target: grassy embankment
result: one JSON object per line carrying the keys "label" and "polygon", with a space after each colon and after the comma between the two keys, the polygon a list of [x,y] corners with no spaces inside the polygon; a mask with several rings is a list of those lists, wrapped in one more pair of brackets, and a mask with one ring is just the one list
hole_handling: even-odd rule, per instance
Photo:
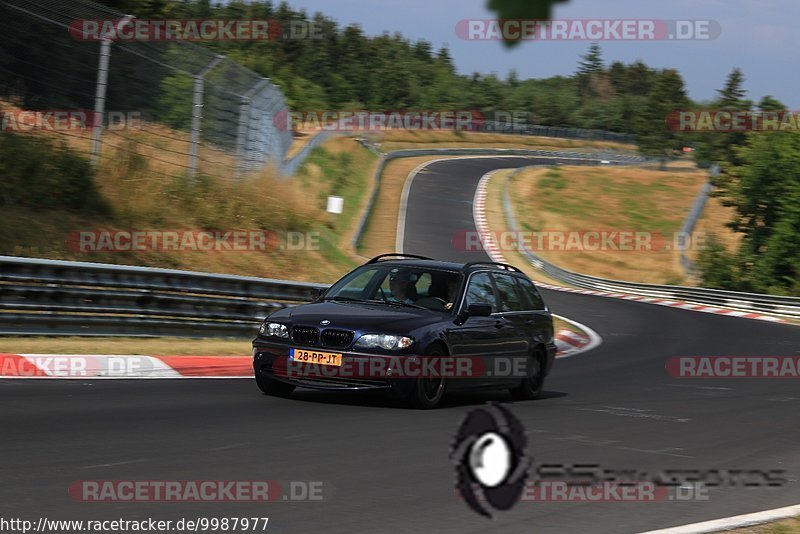
{"label": "grassy embankment", "polygon": [[[513,206],[522,232],[573,232],[579,236],[588,231],[610,232],[619,231],[644,232],[650,243],[639,250],[617,250],[613,245],[601,250],[581,250],[581,246],[563,247],[546,245],[535,252],[545,259],[572,271],[613,279],[664,284],[691,284],[680,269],[677,233],[707,176],[703,171],[690,168],[678,168],[670,172],[633,167],[555,167],[524,170],[508,183]],[[718,209],[716,200],[712,200],[709,211],[695,230],[689,257],[695,257],[705,234],[711,232],[735,239],[724,225],[727,213]],[[490,188],[490,197],[499,198],[505,176],[500,174]],[[507,230],[502,222],[494,231]],[[521,260],[521,255],[512,252],[511,256]]]}
{"label": "grassy embankment", "polygon": [[[26,135],[4,134],[0,139],[0,149],[6,157],[1,170],[7,182],[0,219],[0,254],[152,266],[326,282],[334,279],[359,260],[350,246],[354,226],[369,194],[376,158],[349,138],[333,138],[315,151],[295,178],[285,181],[269,170],[242,180],[224,179],[234,162],[229,154],[205,147],[196,184],[187,180],[185,174],[175,172],[184,157],[169,151],[179,149],[180,132],[149,124],[145,131],[125,133],[131,139],[104,149],[98,168],[92,173],[84,156],[89,147],[87,138],[42,133]],[[199,230],[260,229],[278,233],[295,232],[319,233],[319,250],[210,253],[196,251],[150,252],[79,252],[67,245],[72,231],[97,230]],[[112,339],[59,338],[4,338],[4,352],[49,352],[72,353],[100,352],[164,354],[168,353],[247,354],[247,342],[212,341]],[[380,192],[383,203],[370,220],[361,251],[367,256],[393,250],[400,191],[409,171],[428,157],[396,161],[388,166]],[[487,146],[540,148],[581,147],[570,141],[526,137],[473,134],[393,132],[382,136],[383,151],[402,147],[459,146]],[[328,194],[339,194],[345,198],[345,212],[336,217],[323,211]],[[591,148],[608,149],[607,144],[601,143]]]}

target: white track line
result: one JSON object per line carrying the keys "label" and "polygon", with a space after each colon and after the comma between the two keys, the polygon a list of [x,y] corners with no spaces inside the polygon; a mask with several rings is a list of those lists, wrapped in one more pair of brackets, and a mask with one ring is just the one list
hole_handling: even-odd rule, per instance
{"label": "white track line", "polygon": [[523,158],[532,156],[504,155],[480,155],[460,156],[452,155],[454,156],[442,157],[423,162],[413,169],[408,175],[404,183],[401,199],[397,222],[395,251],[402,254],[404,251],[404,239],[408,196],[413,182],[417,175],[428,166],[437,163],[450,160],[473,159],[515,158],[519,157]]}
{"label": "white track line", "polygon": [[433,159],[422,163],[412,170],[406,178],[401,196],[401,200],[397,223],[395,252],[400,253],[404,253],[404,238],[408,197],[411,186],[418,173],[425,169],[428,166],[439,162],[455,160],[476,159],[520,158],[545,159],[558,159],[581,160],[577,158],[550,156],[513,155],[496,154],[498,155],[466,155],[462,156],[454,155]]}
{"label": "white track line", "polygon": [[690,524],[664,529],[644,532],[640,534],[699,534],[723,531],[746,527],[786,519],[800,515],[800,505],[795,505],[759,512],[728,517],[709,521]]}
{"label": "white track line", "polygon": [[[576,289],[568,287],[536,282],[537,286],[557,291],[640,302],[719,315],[741,317],[746,319],[757,320],[788,324],[787,320],[772,316],[753,313],[742,313],[736,310],[653,297],[603,290]],[[488,184],[494,174],[505,169],[498,169],[486,173],[479,181],[473,201],[473,217],[486,253],[496,262],[508,263],[492,235],[485,212],[487,197]]]}

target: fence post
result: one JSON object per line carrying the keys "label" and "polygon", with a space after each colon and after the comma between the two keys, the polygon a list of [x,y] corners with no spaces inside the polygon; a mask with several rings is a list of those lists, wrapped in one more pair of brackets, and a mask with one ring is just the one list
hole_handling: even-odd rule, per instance
{"label": "fence post", "polygon": [[236,147],[237,161],[235,177],[240,177],[244,171],[244,161],[245,157],[248,125],[248,116],[250,112],[251,98],[260,90],[270,82],[269,78],[261,78],[249,88],[247,92],[241,97],[240,102],[239,120]]}
{"label": "fence post", "polygon": [[[92,119],[93,131],[91,158],[92,165],[96,165],[99,161],[99,157],[104,117],[106,94],[110,56],[110,51],[112,40],[110,35],[107,33],[102,36],[100,49],[100,53],[96,86],[94,110]],[[129,23],[134,18],[129,15],[122,18],[117,25],[117,31],[119,32],[123,26]]]}
{"label": "fence post", "polygon": [[189,177],[192,178],[196,177],[198,149],[200,139],[204,86],[204,76],[225,58],[221,55],[217,55],[204,67],[194,77],[192,118],[190,135],[191,139],[189,161]]}

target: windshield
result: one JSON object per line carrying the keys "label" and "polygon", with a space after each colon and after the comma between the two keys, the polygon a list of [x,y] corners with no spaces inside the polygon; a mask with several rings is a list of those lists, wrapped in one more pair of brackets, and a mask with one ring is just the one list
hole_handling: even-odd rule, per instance
{"label": "windshield", "polygon": [[324,294],[323,299],[328,300],[341,299],[379,302],[389,304],[418,306],[437,311],[448,311],[453,309],[461,288],[462,276],[459,272],[425,268],[412,268],[384,265],[371,265],[352,272],[335,284]]}

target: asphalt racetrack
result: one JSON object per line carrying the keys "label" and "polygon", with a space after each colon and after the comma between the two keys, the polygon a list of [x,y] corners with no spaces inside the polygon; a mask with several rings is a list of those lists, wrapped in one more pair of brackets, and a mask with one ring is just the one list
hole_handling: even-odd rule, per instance
{"label": "asphalt racetrack", "polygon": [[[0,516],[30,519],[171,519],[209,517],[269,517],[269,532],[636,532],[800,503],[800,392],[796,379],[673,379],[664,371],[667,359],[674,356],[800,356],[800,327],[720,316],[621,300],[543,290],[552,311],[584,323],[602,335],[603,344],[589,352],[557,361],[542,400],[507,404],[526,427],[533,464],[595,464],[609,470],[636,470],[642,477],[669,470],[701,469],[785,470],[787,482],[779,487],[712,487],[706,500],[665,500],[661,502],[522,502],[489,520],[474,513],[453,493],[454,469],[447,456],[451,440],[465,414],[489,401],[511,402],[505,392],[449,396],[441,409],[426,411],[403,409],[376,395],[298,391],[291,400],[263,396],[249,380],[0,380],[0,474]],[[416,177],[409,192],[404,251],[443,259],[471,261],[487,259],[482,252],[455,251],[451,241],[454,232],[473,229],[472,200],[479,178],[492,169],[539,163],[528,158],[483,158],[434,162]],[[88,503],[72,500],[67,488],[77,480],[270,480],[323,482],[326,493],[322,502],[220,503]]]}

